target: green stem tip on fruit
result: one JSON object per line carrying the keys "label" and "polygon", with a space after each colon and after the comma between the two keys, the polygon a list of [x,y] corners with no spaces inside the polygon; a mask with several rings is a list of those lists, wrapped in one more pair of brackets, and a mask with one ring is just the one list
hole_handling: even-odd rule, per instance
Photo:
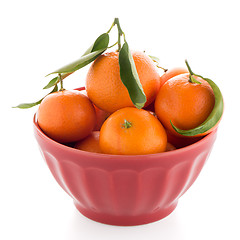
{"label": "green stem tip on fruit", "polygon": [[63,91],[64,90],[63,86],[63,82],[61,74],[59,72],[58,76],[60,83],[60,91]]}
{"label": "green stem tip on fruit", "polygon": [[190,76],[189,74],[189,82],[194,83],[201,84],[201,82],[200,82],[195,79],[193,75],[194,75],[194,74],[191,69],[189,65],[187,60],[185,60],[185,64],[186,63]]}
{"label": "green stem tip on fruit", "polygon": [[127,129],[131,127],[132,127],[132,123],[128,121],[125,119],[124,118],[124,123],[122,125],[123,128]]}

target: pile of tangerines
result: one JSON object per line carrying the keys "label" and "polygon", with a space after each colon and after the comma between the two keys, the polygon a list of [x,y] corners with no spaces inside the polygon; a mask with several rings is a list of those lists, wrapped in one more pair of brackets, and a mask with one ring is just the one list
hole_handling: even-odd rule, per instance
{"label": "pile of tangerines", "polygon": [[[39,101],[40,105],[37,112],[37,120],[40,127],[45,134],[57,142],[65,144],[72,143],[74,148],[86,151],[109,154],[125,154],[130,155],[159,153],[176,149],[168,140],[173,136],[181,139],[202,137],[214,130],[217,126],[221,118],[223,110],[223,102],[220,90],[212,80],[193,73],[186,60],[186,68],[176,68],[165,70],[163,74],[159,74],[155,58],[148,56],[145,52],[135,51],[130,51],[125,35],[120,26],[119,20],[115,19],[109,31],[101,35],[79,60],[54,72],[59,75],[51,80],[45,88],[54,87],[52,92]],[[67,90],[63,89],[63,79],[73,72],[92,62],[87,74],[85,89]],[[114,51],[109,51],[109,33],[114,26],[118,27],[118,43],[118,49]],[[24,104],[17,106],[24,108],[30,107],[37,104]],[[61,85],[60,91],[57,87],[57,83]],[[124,45],[120,44],[123,37]]]}

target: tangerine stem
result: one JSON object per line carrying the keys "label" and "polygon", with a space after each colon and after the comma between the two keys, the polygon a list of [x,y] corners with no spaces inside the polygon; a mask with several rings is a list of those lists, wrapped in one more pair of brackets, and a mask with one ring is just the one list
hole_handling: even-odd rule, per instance
{"label": "tangerine stem", "polygon": [[185,60],[185,64],[186,63],[190,76],[189,74],[189,82],[194,83],[201,84],[201,82],[197,81],[193,76],[194,74],[189,65],[187,60]]}
{"label": "tangerine stem", "polygon": [[188,61],[186,59],[185,62],[187,66],[188,70],[191,76],[192,75],[194,74],[191,69],[189,63],[188,65]]}
{"label": "tangerine stem", "polygon": [[124,124],[122,124],[123,128],[127,129],[131,127],[132,125],[133,124],[125,119],[124,120]]}
{"label": "tangerine stem", "polygon": [[113,47],[119,43],[117,42],[114,43],[114,44],[108,47],[108,49]]}
{"label": "tangerine stem", "polygon": [[120,51],[121,47],[121,37],[123,34],[124,40],[125,41],[126,41],[124,32],[122,31],[119,20],[120,19],[116,18],[114,20],[114,24],[116,24],[118,29],[118,51]]}
{"label": "tangerine stem", "polygon": [[64,90],[63,85],[62,77],[61,74],[58,74],[59,79],[60,83],[60,87],[61,85],[60,90],[61,91],[63,91]]}
{"label": "tangerine stem", "polygon": [[[157,67],[161,69],[165,72],[166,72],[169,70],[159,65],[159,59],[157,57],[150,55],[148,55],[152,60],[155,64],[156,62],[156,67]],[[145,51],[144,52],[145,54]]]}
{"label": "tangerine stem", "polygon": [[156,67],[157,67],[161,69],[165,72],[169,71],[168,70],[168,69],[161,67],[157,62]]}
{"label": "tangerine stem", "polygon": [[106,32],[109,33],[111,31],[115,24],[115,19],[111,26],[109,30]]}

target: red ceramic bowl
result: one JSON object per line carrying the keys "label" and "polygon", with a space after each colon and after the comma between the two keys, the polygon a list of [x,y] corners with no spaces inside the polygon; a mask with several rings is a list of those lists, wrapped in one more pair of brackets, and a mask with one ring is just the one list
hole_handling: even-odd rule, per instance
{"label": "red ceramic bowl", "polygon": [[83,151],[72,148],[56,142],[45,135],[39,127],[34,117],[34,134],[49,168],[58,183],[73,199],[75,205],[80,212],[87,217],[98,222],[114,225],[120,225],[124,226],[145,224],[159,220],[170,214],[176,207],[179,199],[193,183],[196,179],[209,155],[216,137],[217,130],[214,131],[195,143],[183,148],[168,152],[145,155],[113,155],[93,153]]}

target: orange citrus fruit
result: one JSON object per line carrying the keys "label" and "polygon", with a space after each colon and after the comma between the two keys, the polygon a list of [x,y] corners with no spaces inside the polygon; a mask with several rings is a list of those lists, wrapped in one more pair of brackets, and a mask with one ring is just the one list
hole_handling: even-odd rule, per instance
{"label": "orange citrus fruit", "polygon": [[[209,84],[204,80],[200,77],[194,76],[201,84],[189,82],[189,73],[176,76],[167,81],[161,88],[159,92],[155,101],[155,112],[161,122],[172,134],[179,135],[172,127],[170,121],[178,128],[182,129],[187,130],[194,128],[198,126],[207,119],[213,108],[215,103],[215,99],[213,91]],[[204,135],[204,133],[200,135]]]}
{"label": "orange citrus fruit", "polygon": [[99,136],[100,132],[98,131],[94,131],[84,139],[79,141],[75,144],[74,148],[79,149],[85,151],[98,153],[102,153],[102,152],[99,145]]}
{"label": "orange citrus fruit", "polygon": [[[119,54],[118,52],[107,52],[98,57],[93,63],[90,68],[87,75],[86,80],[86,90],[89,97],[94,104],[101,109],[107,112],[113,113],[115,111],[122,108],[134,106],[131,100],[127,89],[122,82],[120,77],[119,64],[118,58]],[[145,106],[149,105],[155,98],[159,90],[160,84],[160,76],[152,59],[143,52],[132,52],[133,59],[139,76],[140,81],[147,99]]]}
{"label": "orange citrus fruit", "polygon": [[51,138],[59,142],[64,143],[77,141],[82,139],[89,135],[93,129],[96,123],[96,117],[95,110],[89,98],[82,94],[78,91],[74,90],[71,91],[67,90],[62,90],[64,91],[55,92],[48,95],[44,98],[40,105],[37,113],[38,123],[43,132]]}
{"label": "orange citrus fruit", "polygon": [[159,120],[146,110],[134,108],[135,107],[127,107],[119,110],[110,115],[103,125],[100,131],[100,139],[99,141],[100,147],[104,153],[111,154],[126,154],[132,155],[147,154],[163,152],[166,150],[167,140],[167,136],[165,130]]}

